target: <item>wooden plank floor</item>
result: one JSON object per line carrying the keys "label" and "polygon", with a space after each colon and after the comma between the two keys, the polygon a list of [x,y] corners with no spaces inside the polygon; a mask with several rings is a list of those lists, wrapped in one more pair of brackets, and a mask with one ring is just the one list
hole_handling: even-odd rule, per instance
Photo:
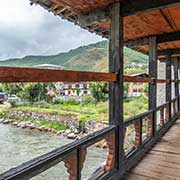
{"label": "wooden plank floor", "polygon": [[139,163],[136,167],[129,172],[125,178],[122,179],[127,180],[180,180],[180,120],[177,120],[176,122],[171,128],[164,136],[147,154]]}

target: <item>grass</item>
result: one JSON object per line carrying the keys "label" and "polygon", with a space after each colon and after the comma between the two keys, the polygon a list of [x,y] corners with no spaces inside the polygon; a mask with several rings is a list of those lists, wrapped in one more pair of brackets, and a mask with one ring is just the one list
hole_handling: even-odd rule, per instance
{"label": "grass", "polygon": [[64,130],[69,128],[70,127],[57,123],[59,122],[53,122],[42,119],[30,118],[25,118],[21,119],[23,118],[20,118],[16,119],[16,121],[23,122],[30,122],[36,125],[36,127],[46,126],[44,127],[48,128],[53,129],[53,130],[58,131]]}
{"label": "grass", "polygon": [[[48,113],[57,114],[65,116],[76,116],[78,119],[80,128],[82,128],[85,122],[86,121],[92,119],[96,119],[101,121],[108,122],[109,115],[108,114],[109,110],[108,106],[108,102],[100,102],[102,103],[94,104],[89,104],[85,106],[84,106],[80,104],[75,105],[67,104],[48,104],[46,103],[38,105],[25,106],[21,106],[13,108],[13,109],[17,110],[26,111],[31,111],[41,113]],[[148,99],[145,97],[137,97],[135,98],[129,98],[124,101],[124,118],[127,119],[130,117],[137,115],[144,112],[148,110]]]}
{"label": "grass", "polygon": [[73,115],[71,116],[75,115],[74,116],[78,115],[76,112],[66,111],[62,109],[56,109],[54,106],[54,108],[52,107],[46,108],[31,106],[19,106],[12,109],[16,110],[27,111],[31,111],[39,113],[55,114],[64,115],[64,116],[67,115]]}

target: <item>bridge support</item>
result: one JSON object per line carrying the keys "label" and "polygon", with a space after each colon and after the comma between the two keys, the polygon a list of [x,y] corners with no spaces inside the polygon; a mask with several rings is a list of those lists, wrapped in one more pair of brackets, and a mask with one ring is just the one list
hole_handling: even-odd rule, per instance
{"label": "bridge support", "polygon": [[111,14],[110,36],[109,49],[109,72],[117,73],[118,74],[118,78],[117,82],[110,83],[109,88],[109,118],[110,122],[109,123],[117,126],[116,143],[116,168],[121,171],[122,171],[123,160],[124,158],[123,143],[124,139],[123,132],[123,18],[121,9],[121,5],[120,3],[116,3],[112,5]]}
{"label": "bridge support", "polygon": [[[174,79],[177,80],[178,80],[179,77],[178,72],[178,58],[175,59],[177,60],[175,60],[173,65],[174,69]],[[179,97],[179,83],[176,82],[174,83],[175,97]],[[178,102],[178,110],[179,108],[179,100]]]}
{"label": "bridge support", "polygon": [[[156,79],[157,79],[157,39],[154,35],[154,37],[149,37],[149,77]],[[148,109],[151,110],[156,108],[157,104],[157,82],[156,84],[155,80],[153,84],[149,84],[149,88],[148,95],[149,98],[148,103]],[[149,120],[148,124],[148,128],[150,128],[155,127],[156,123],[156,121],[155,123],[156,118],[154,113],[154,118],[151,119],[153,120]],[[154,136],[155,132],[155,131],[153,133]],[[155,130],[155,128],[153,128],[154,130]]]}
{"label": "bridge support", "polygon": [[[171,100],[172,92],[171,87],[171,56],[169,53],[166,58],[166,79],[170,80],[167,84],[166,82],[166,102],[170,102]],[[166,110],[166,114],[169,116],[165,118],[167,119],[165,120],[169,120],[171,116],[171,104],[169,104],[169,108]]]}

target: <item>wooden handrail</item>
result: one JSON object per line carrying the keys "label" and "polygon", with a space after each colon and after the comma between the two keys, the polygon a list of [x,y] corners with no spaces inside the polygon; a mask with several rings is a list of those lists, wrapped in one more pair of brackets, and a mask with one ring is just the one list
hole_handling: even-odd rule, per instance
{"label": "wooden handrail", "polygon": [[0,82],[4,82],[8,83],[13,82],[83,82],[87,81],[100,82],[100,81],[115,82],[117,79],[117,75],[114,73],[110,73],[90,72],[77,71],[59,70],[42,69],[32,68],[26,68],[8,67],[0,67]]}
{"label": "wooden handrail", "polygon": [[[115,82],[118,80],[117,77],[117,73],[112,73],[94,72],[80,71],[60,70],[44,69],[30,68],[24,67],[26,68],[12,67],[0,67],[0,82],[3,83],[14,83],[25,82],[23,83],[30,82]],[[146,77],[147,78],[128,76],[124,76],[124,82],[131,82],[154,83],[169,83],[173,82],[176,83],[180,83],[180,80],[173,80],[157,79]]]}

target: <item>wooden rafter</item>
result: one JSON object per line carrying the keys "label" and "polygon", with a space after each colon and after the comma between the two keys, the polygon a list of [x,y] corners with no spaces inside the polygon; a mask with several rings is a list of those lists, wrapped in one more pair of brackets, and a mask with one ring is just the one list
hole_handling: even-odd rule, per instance
{"label": "wooden rafter", "polygon": [[[157,36],[157,44],[168,42],[170,42],[180,40],[180,31],[171,33],[166,33],[158,35]],[[145,38],[134,39],[136,40],[131,40],[124,42],[124,45],[128,47],[132,47],[141,46],[148,45],[149,41],[149,37],[143,37]]]}
{"label": "wooden rafter", "polygon": [[[124,3],[122,9],[122,13],[123,17],[129,16],[135,14],[144,12],[149,11],[160,9],[171,6],[175,5],[180,4],[179,0],[164,0],[160,1],[146,0],[147,1],[141,0],[137,0],[135,1],[128,1],[128,3]],[[93,11],[83,15],[84,14],[79,15],[77,19],[78,19],[79,24],[83,27],[89,26],[96,23],[97,21],[99,22],[104,21],[110,18],[110,13],[109,9],[111,8],[111,4],[103,9],[97,9]]]}

